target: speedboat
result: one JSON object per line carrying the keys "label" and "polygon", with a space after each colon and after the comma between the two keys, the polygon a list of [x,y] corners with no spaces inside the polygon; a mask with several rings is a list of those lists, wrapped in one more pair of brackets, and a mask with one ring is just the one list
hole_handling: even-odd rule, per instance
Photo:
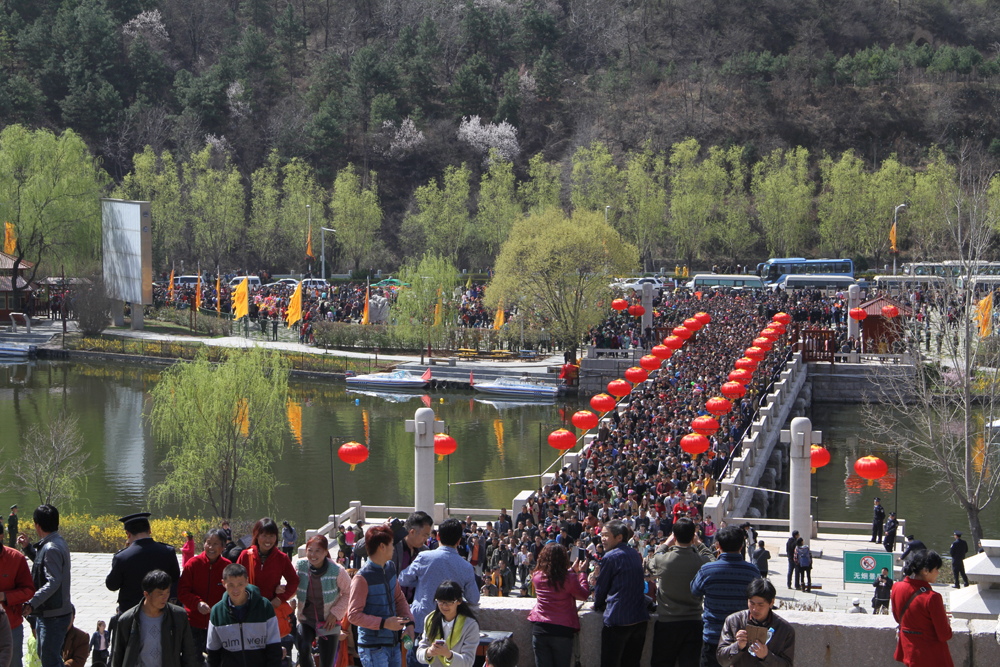
{"label": "speedboat", "polygon": [[347,386],[352,387],[363,387],[372,388],[377,387],[389,389],[394,388],[423,388],[428,384],[428,380],[421,376],[410,374],[403,370],[397,370],[387,373],[364,374],[346,378]]}
{"label": "speedboat", "polygon": [[477,382],[473,385],[473,389],[484,393],[508,396],[532,397],[541,398],[545,397],[554,398],[560,393],[560,386],[543,382],[543,381],[524,376],[518,378],[503,376],[492,381]]}

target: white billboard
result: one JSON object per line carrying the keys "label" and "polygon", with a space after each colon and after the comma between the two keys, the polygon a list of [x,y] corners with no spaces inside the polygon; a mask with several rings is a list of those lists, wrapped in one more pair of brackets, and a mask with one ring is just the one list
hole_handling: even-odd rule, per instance
{"label": "white billboard", "polygon": [[150,202],[102,199],[102,228],[103,272],[107,295],[111,298],[135,304],[152,304],[152,267]]}

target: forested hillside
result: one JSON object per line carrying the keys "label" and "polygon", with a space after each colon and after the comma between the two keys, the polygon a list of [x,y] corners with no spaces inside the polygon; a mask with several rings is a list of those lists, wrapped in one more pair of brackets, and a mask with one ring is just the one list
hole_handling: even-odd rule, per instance
{"label": "forested hillside", "polygon": [[[881,236],[845,244],[835,240],[863,223],[882,226],[900,197],[912,197],[930,164],[945,170],[963,144],[1000,156],[1000,62],[1000,3],[992,1],[900,0],[67,0],[4,0],[0,21],[0,123],[77,132],[102,162],[120,195],[160,200],[158,265],[177,259],[280,271],[304,269],[306,203],[315,223],[339,228],[329,258],[340,268],[390,267],[430,249],[466,267],[490,266],[516,217],[550,203],[605,211],[651,266],[658,260],[748,259],[776,252],[854,254],[878,261],[885,249]],[[860,188],[862,207],[845,212],[832,205],[848,187]],[[927,253],[927,237],[904,231],[910,253]],[[834,184],[837,167],[862,179]],[[224,225],[225,235],[198,229]],[[795,202],[779,201],[791,188]]]}

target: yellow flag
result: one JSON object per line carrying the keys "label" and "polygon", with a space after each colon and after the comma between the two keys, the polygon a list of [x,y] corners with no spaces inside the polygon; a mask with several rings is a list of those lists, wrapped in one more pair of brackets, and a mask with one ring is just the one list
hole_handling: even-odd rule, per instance
{"label": "yellow flag", "polygon": [[172,268],[170,276],[169,296],[169,300],[172,302],[174,299],[174,269]]}
{"label": "yellow flag", "polygon": [[234,319],[238,320],[243,317],[247,317],[249,312],[248,308],[249,294],[248,279],[245,277],[233,294],[233,309]]}
{"label": "yellow flag", "polygon": [[195,307],[196,311],[200,310],[202,297],[201,292],[201,279],[200,268],[199,273],[197,280],[195,300]]}
{"label": "yellow flag", "polygon": [[220,275],[217,267],[216,293],[217,303],[217,314],[221,315],[221,304]]}
{"label": "yellow flag", "polygon": [[300,403],[289,399],[287,402],[288,421],[294,438],[299,446],[302,446],[302,407]]}
{"label": "yellow flag", "polygon": [[16,252],[16,232],[13,224],[9,222],[5,222],[5,231],[4,252],[9,255],[14,255]]}
{"label": "yellow flag", "polygon": [[441,326],[442,310],[442,292],[440,287],[438,290],[438,299],[437,303],[435,307],[435,313],[434,326]]}
{"label": "yellow flag", "polygon": [[302,319],[302,286],[300,282],[297,286],[290,300],[286,313],[285,318],[287,322],[287,326],[290,327],[295,323]]}
{"label": "yellow flag", "polygon": [[370,287],[366,286],[366,291],[364,307],[362,320],[361,324],[365,325],[369,324],[369,288]]}
{"label": "yellow flag", "polygon": [[504,324],[504,314],[502,300],[500,300],[496,314],[493,326],[494,330],[499,330]]}
{"label": "yellow flag", "polygon": [[306,254],[310,259],[314,259],[311,242],[311,220],[308,227],[307,242],[307,247]]}
{"label": "yellow flag", "polygon": [[993,295],[992,292],[977,303],[975,314],[975,318],[979,327],[979,332],[981,337],[989,337],[992,333],[992,325]]}
{"label": "yellow flag", "polygon": [[889,237],[891,245],[891,252],[897,252],[896,243],[896,222],[894,221],[891,228]]}
{"label": "yellow flag", "polygon": [[470,275],[467,281],[466,286],[467,289],[471,288],[472,284],[471,277],[471,275]]}

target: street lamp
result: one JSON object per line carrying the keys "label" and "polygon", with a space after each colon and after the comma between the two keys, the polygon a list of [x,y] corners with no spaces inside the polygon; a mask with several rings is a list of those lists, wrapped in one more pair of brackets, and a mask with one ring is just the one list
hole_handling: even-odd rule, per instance
{"label": "street lamp", "polygon": [[[898,211],[902,208],[906,208],[906,204],[901,204],[896,206],[894,210],[894,222],[893,226],[894,234],[898,234],[898,229],[896,224],[898,216]],[[893,275],[895,276],[897,272],[896,257],[899,251],[895,251],[893,254]]]}
{"label": "street lamp", "polygon": [[321,227],[321,276],[325,281],[325,232],[329,231],[332,233],[336,233],[336,229]]}
{"label": "street lamp", "polygon": [[610,207],[608,204],[605,208],[605,221],[607,224],[608,220],[608,211]]}

